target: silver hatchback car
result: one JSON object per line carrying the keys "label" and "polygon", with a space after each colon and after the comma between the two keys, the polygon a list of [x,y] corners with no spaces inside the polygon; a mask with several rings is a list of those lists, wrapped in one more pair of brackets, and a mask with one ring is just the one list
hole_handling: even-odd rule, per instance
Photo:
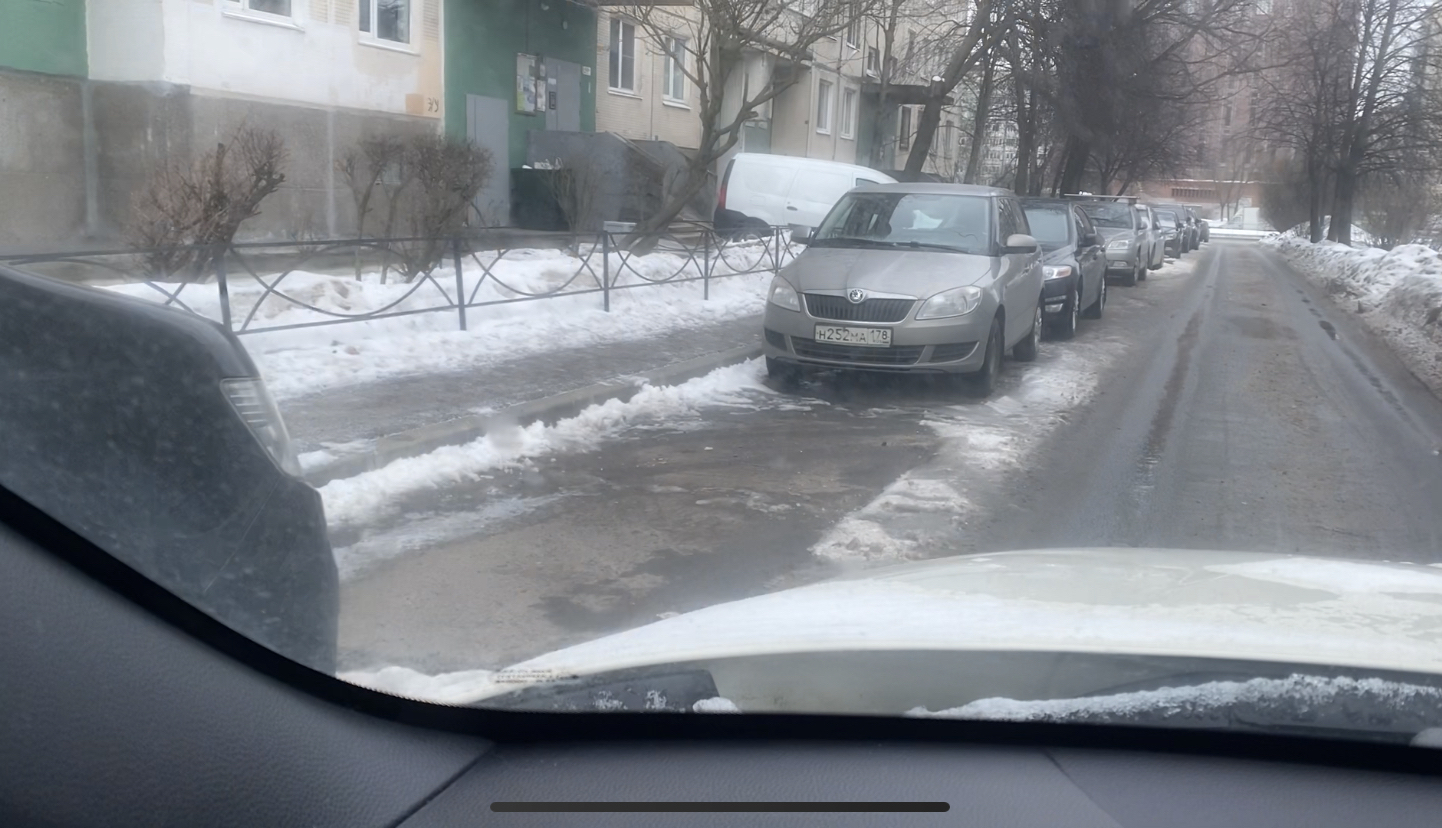
{"label": "silver hatchback car", "polygon": [[805,241],[807,249],[776,276],[769,291],[764,324],[766,365],[770,375],[792,381],[807,367],[971,375],[980,391],[989,393],[1001,369],[1003,353],[1009,349],[1016,360],[1034,360],[1041,326],[1043,275],[1039,249],[1016,197],[1010,191],[987,187],[941,184],[888,184],[859,187],[842,197],[812,234],[798,231],[792,238]]}

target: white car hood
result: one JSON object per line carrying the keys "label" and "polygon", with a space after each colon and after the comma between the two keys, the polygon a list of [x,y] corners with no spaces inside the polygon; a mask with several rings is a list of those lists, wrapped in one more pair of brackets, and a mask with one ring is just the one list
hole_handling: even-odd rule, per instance
{"label": "white car hood", "polygon": [[1126,654],[1247,660],[1442,674],[1442,569],[1419,565],[1231,552],[1129,548],[1045,550],[957,557],[890,567],[800,588],[714,606],[540,656],[495,674],[500,681],[472,687],[460,701],[475,701],[535,681],[651,665],[751,656],[836,651],[985,651]]}

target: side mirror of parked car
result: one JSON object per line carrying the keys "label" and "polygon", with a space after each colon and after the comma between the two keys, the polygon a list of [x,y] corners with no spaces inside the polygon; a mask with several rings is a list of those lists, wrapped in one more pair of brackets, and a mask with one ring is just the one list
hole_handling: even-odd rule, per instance
{"label": "side mirror of parked car", "polygon": [[1037,240],[1031,235],[1018,233],[1010,235],[1006,240],[1002,250],[1002,254],[1025,254],[1037,252],[1039,248]]}
{"label": "side mirror of parked car", "polygon": [[790,224],[791,242],[799,244],[807,244],[811,239],[815,230],[811,226]]}
{"label": "side mirror of parked car", "polygon": [[1093,233],[1087,233],[1082,236],[1080,244],[1081,247],[1087,247],[1100,244],[1100,238],[1097,233],[1091,232]]}

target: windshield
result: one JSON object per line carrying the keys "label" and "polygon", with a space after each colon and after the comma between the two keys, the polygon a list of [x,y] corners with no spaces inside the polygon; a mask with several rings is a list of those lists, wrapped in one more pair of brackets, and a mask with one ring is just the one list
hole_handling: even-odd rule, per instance
{"label": "windshield", "polygon": [[927,246],[971,253],[986,253],[990,246],[990,201],[985,197],[931,193],[853,193],[842,198],[817,229],[811,244],[815,246]]}
{"label": "windshield", "polygon": [[[862,714],[1043,715],[1182,695],[1288,701],[1197,712],[1207,727],[1307,726],[1310,701],[1335,699],[1355,730],[1415,731],[1424,698],[1442,670],[1442,17],[1437,0],[1151,0],[1106,7],[1079,0],[728,0],[619,3],[563,0],[0,0],[0,483],[133,569],[245,636],[329,676],[413,698],[477,706]],[[1171,727],[1140,703],[1136,722]]]}
{"label": "windshield", "polygon": [[1032,235],[1045,247],[1055,249],[1069,244],[1073,219],[1068,210],[1052,207],[1026,206],[1025,211]]}
{"label": "windshield", "polygon": [[1119,203],[1084,203],[1081,208],[1095,224],[1102,227],[1125,228],[1134,228],[1134,210],[1130,205]]}

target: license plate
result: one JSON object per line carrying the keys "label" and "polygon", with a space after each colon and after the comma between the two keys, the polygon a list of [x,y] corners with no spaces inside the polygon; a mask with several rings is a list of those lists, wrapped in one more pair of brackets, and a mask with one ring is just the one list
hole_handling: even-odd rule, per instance
{"label": "license plate", "polygon": [[871,347],[891,347],[892,330],[885,328],[853,327],[817,325],[815,329],[815,340],[821,342]]}

